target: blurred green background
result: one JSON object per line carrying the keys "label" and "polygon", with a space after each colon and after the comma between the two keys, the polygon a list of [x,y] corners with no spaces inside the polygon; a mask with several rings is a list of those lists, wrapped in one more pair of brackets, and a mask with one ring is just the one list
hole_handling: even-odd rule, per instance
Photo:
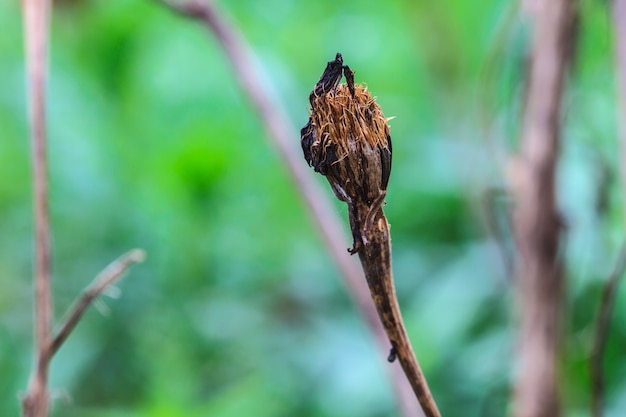
{"label": "blurred green background", "polygon": [[[55,1],[48,97],[51,201],[54,253],[54,300],[57,323],[80,290],[110,261],[133,246],[146,249],[149,258],[120,283],[120,299],[102,298],[107,308],[91,309],[52,363],[53,416],[146,417],[193,416],[398,416],[385,360],[356,310],[293,185],[215,40],[202,28],[147,0]],[[394,158],[386,209],[392,229],[396,283],[409,334],[444,416],[502,416],[509,410],[515,348],[515,302],[501,248],[511,247],[506,217],[512,205],[508,197],[485,198],[503,187],[506,155],[516,149],[528,31],[516,18],[514,4],[503,0],[388,1],[324,0],[309,3],[292,0],[244,1],[220,2],[221,9],[240,27],[253,48],[266,84],[287,108],[294,126],[306,123],[309,93],[327,62],[340,50],[360,82],[366,82],[391,120]],[[579,50],[564,105],[566,120],[559,177],[559,196],[568,227],[564,251],[569,279],[561,380],[567,416],[588,416],[589,392],[588,358],[600,290],[613,265],[623,233],[623,204],[620,190],[610,13],[603,1],[583,0]],[[18,0],[0,2],[0,264],[0,416],[19,415],[19,394],[25,390],[32,359],[32,213],[21,13]],[[626,402],[626,285],[620,286],[606,358],[608,416],[624,416]],[[505,241],[498,246],[488,225],[497,225]],[[336,210],[345,220],[346,208],[336,201]],[[346,227],[346,249],[351,237]]]}

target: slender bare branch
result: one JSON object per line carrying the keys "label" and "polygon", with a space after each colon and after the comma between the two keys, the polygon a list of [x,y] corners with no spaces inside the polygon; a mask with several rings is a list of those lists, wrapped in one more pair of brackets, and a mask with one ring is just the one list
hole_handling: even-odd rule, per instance
{"label": "slender bare branch", "polygon": [[49,14],[50,16],[50,0],[23,0],[24,33],[27,67],[28,99],[32,156],[32,171],[34,187],[33,198],[35,226],[35,291],[34,308],[36,365],[32,373],[28,391],[23,401],[24,415],[31,417],[45,417],[48,411],[48,394],[47,390],[48,366],[47,348],[49,343],[52,311],[51,291],[49,218],[48,213],[48,193],[46,143],[46,118],[45,114],[46,98],[46,84]]}
{"label": "slender bare branch", "polygon": [[125,271],[134,263],[142,263],[146,256],[145,252],[140,249],[133,249],[112,262],[103,270],[98,274],[92,282],[83,292],[72,308],[65,321],[53,339],[49,347],[49,359],[53,357],[75,327],[87,309],[96,298],[108,287],[120,279]]}
{"label": "slender bare branch", "polygon": [[29,113],[32,149],[33,197],[35,232],[35,287],[34,310],[36,364],[31,376],[28,389],[22,401],[23,417],[47,417],[49,408],[48,379],[49,365],[52,357],[70,333],[92,300],[119,277],[131,263],[141,261],[145,256],[144,252],[136,249],[123,256],[104,270],[87,289],[57,336],[51,340],[52,306],[51,279],[51,260],[50,229],[48,207],[48,174],[46,132],[46,83],[48,52],[48,31],[51,5],[49,0],[23,0],[23,11],[25,47],[26,53]]}
{"label": "slender bare branch", "polygon": [[515,416],[520,417],[559,417],[560,411],[557,377],[557,362],[561,328],[562,301],[564,282],[560,252],[562,221],[558,210],[555,188],[555,176],[560,142],[560,105],[573,43],[574,13],[571,0],[557,0],[547,1],[525,0],[524,4],[532,34],[529,74],[522,128],[520,154],[511,162],[509,178],[515,203],[514,228],[519,258],[516,267],[521,324],[518,357],[518,374],[515,390]]}
{"label": "slender bare branch", "polygon": [[619,281],[626,269],[626,242],[624,242],[620,251],[614,268],[604,286],[596,320],[593,343],[589,362],[591,378],[591,413],[592,417],[600,417],[603,415],[604,397],[604,379],[603,362],[615,297]]}
{"label": "slender bare branch", "polygon": [[[349,257],[345,256],[347,244],[343,232],[342,223],[335,211],[330,200],[316,182],[312,174],[302,162],[300,152],[295,145],[300,136],[289,121],[285,111],[279,103],[273,100],[263,81],[255,71],[255,65],[249,48],[242,35],[216,8],[212,1],[187,0],[178,2],[165,0],[156,0],[176,13],[196,20],[205,26],[216,38],[221,45],[231,64],[242,88],[249,98],[265,127],[269,139],[282,157],[300,194],[317,226],[333,259],[341,272],[350,293],[376,338],[380,349],[387,355],[389,346],[385,332],[379,321],[362,274],[358,267]],[[403,415],[422,415],[414,400],[400,368],[395,365],[392,370],[395,389]]]}

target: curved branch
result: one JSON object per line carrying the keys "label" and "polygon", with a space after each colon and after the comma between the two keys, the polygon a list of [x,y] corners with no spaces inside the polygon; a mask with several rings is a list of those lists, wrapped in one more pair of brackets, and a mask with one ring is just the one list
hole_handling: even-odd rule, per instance
{"label": "curved branch", "polygon": [[[301,159],[300,152],[294,145],[300,136],[291,124],[282,106],[273,100],[256,71],[248,45],[236,28],[221,15],[211,1],[188,0],[177,2],[165,0],[155,0],[176,13],[199,22],[212,33],[221,45],[231,64],[242,89],[249,98],[265,127],[268,138],[280,154],[288,169],[299,193],[316,225],[353,298],[366,322],[375,335],[379,348],[386,357],[389,347],[385,332],[379,321],[362,274],[358,267],[345,253],[346,243],[341,222],[336,213],[330,200],[321,189]],[[400,368],[394,365],[392,372],[395,390],[403,415],[422,415],[413,398]]]}

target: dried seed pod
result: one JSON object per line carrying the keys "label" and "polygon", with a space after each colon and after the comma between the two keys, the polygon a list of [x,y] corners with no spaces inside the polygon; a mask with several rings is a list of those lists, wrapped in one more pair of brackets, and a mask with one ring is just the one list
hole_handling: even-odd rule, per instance
{"label": "dried seed pod", "polygon": [[[311,108],[310,118],[301,131],[301,143],[306,161],[318,172],[325,175],[337,197],[348,204],[350,224],[354,240],[353,248],[348,251],[353,254],[357,252],[371,293],[372,299],[392,347],[387,358],[390,363],[398,359],[427,417],[441,417],[414,353],[404,326],[393,283],[389,226],[382,208],[391,169],[392,149],[387,121],[380,108],[364,86],[354,84],[354,75],[348,66],[344,66],[341,54],[337,54],[335,60],[328,62],[327,67],[309,97]],[[339,84],[342,76],[346,77],[347,84]]]}
{"label": "dried seed pod", "polygon": [[[310,95],[311,114],[308,122],[301,131],[301,143],[306,161],[318,172],[326,176],[337,198],[349,204],[354,245],[350,253],[355,253],[367,239],[365,232],[384,198],[391,170],[392,148],[387,120],[380,107],[364,85],[355,85],[353,73],[348,66],[344,66],[341,54],[337,54],[335,60],[328,62],[327,67]],[[344,74],[348,84],[338,84]]]}

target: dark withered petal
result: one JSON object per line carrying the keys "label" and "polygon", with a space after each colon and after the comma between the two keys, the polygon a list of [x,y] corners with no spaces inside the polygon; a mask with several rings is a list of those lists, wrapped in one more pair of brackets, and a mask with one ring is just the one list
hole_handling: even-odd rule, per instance
{"label": "dark withered petal", "polygon": [[387,147],[380,147],[380,154],[382,169],[383,174],[382,179],[381,189],[386,190],[390,176],[392,163],[392,144],[390,135],[387,136]]}
{"label": "dark withered petal", "polygon": [[312,121],[309,117],[309,120],[305,126],[301,130],[301,144],[305,159],[309,166],[312,166],[313,164],[312,146],[316,140],[315,135],[315,130],[312,124]]}
{"label": "dark withered petal", "polygon": [[355,96],[354,79],[354,73],[350,68],[350,67],[346,65],[347,66],[343,66],[343,72],[345,76],[347,85],[348,85],[350,92],[353,98]]}
{"label": "dark withered petal", "polygon": [[342,78],[343,70],[343,59],[341,54],[337,52],[335,60],[328,62],[325,70],[319,80],[316,84],[309,98],[311,105],[315,98],[323,95],[335,88]]}

